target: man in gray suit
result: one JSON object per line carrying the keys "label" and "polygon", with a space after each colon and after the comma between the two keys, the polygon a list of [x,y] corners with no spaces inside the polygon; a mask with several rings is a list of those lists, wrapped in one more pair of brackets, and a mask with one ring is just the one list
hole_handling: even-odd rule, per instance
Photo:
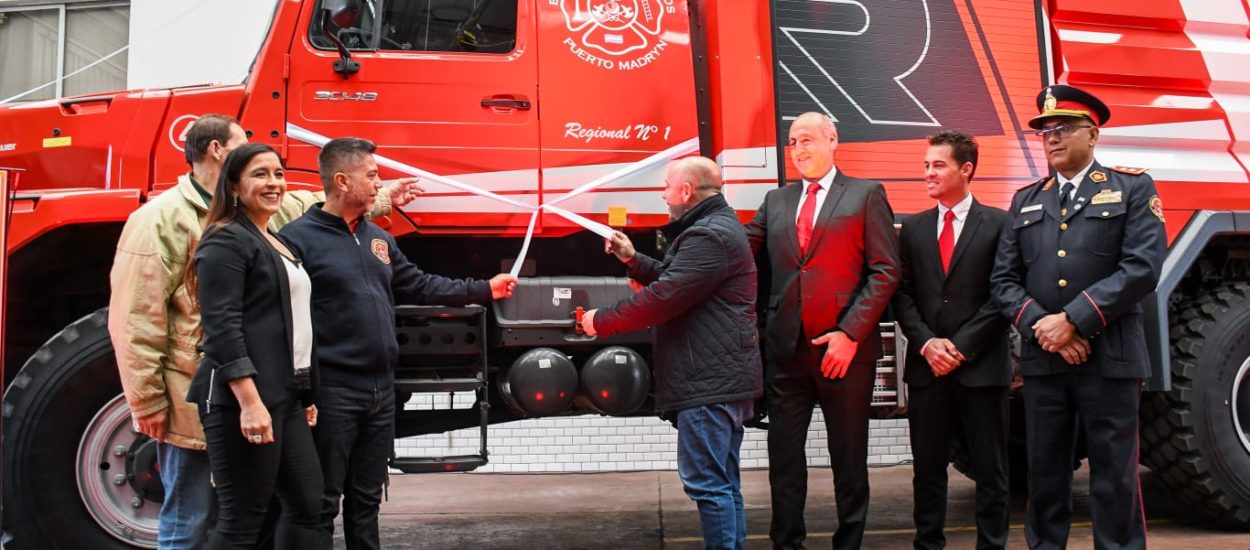
{"label": "man in gray suit", "polygon": [[771,288],[766,302],[764,344],[766,387],[770,419],[768,442],[773,513],[770,536],[776,548],[802,548],[806,533],[803,518],[807,488],[807,474],[804,447],[812,412],[818,403],[826,421],[839,524],[833,539],[834,548],[859,548],[863,536],[869,498],[867,463],[868,420],[876,363],[881,347],[877,324],[898,283],[899,249],[885,190],[879,182],[851,178],[834,167],[834,156],[839,140],[834,122],[821,113],[804,113],[790,127],[788,148],[803,182],[770,191],[746,230],[759,266],[771,271]]}

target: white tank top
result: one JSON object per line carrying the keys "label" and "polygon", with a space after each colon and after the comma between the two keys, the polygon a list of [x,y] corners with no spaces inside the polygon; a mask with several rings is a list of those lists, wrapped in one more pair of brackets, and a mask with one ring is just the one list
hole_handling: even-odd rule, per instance
{"label": "white tank top", "polygon": [[297,370],[311,367],[313,336],[311,316],[311,283],[310,278],[299,263],[283,256],[289,282],[290,291],[293,335],[292,346],[293,368]]}

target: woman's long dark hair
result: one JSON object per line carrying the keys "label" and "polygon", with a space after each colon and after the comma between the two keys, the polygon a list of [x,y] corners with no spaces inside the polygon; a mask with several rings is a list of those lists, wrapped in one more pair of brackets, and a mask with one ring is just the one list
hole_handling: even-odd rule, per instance
{"label": "woman's long dark hair", "polygon": [[234,223],[242,208],[235,197],[235,192],[243,176],[243,172],[254,157],[264,153],[278,154],[273,148],[265,144],[257,143],[247,143],[231,151],[225,160],[217,181],[213,199],[205,221],[205,230],[201,238],[209,236],[229,224]]}
{"label": "woman's long dark hair", "polygon": [[[261,154],[268,153],[278,154],[273,148],[265,144],[257,143],[247,143],[231,151],[224,162],[215,187],[212,201],[209,207],[201,240],[205,239],[230,224],[237,223],[239,214],[246,208],[238,203],[235,192],[243,176],[243,172],[253,158]],[[190,298],[198,304],[195,255],[193,250],[184,273],[184,282]]]}

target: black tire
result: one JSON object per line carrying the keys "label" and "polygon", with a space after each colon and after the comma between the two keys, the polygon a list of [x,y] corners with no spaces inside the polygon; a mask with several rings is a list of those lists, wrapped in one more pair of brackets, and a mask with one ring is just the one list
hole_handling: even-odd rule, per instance
{"label": "black tire", "polygon": [[[125,549],[154,546],[155,524],[149,521],[151,531],[137,529],[131,543],[124,542],[125,531],[111,532],[101,526],[102,516],[89,510],[80,475],[106,477],[127,473],[128,467],[117,465],[132,456],[131,452],[117,453],[116,458],[96,461],[90,454],[79,455],[89,426],[99,426],[102,413],[112,410],[111,432],[118,438],[106,440],[109,450],[123,444],[129,452],[146,444],[147,438],[136,438],[129,428],[129,412],[120,398],[121,388],[107,326],[107,310],[100,310],[69,325],[51,339],[26,362],[4,395],[3,489],[4,527],[13,538],[6,546],[13,549]],[[149,497],[132,511],[121,506],[111,511],[152,519],[160,504]],[[129,499],[148,496],[133,489],[133,480],[103,489],[116,497]],[[83,458],[93,465],[82,469]]]}
{"label": "black tire", "polygon": [[[1250,445],[1243,441],[1250,424],[1250,382],[1246,375],[1250,366],[1250,283],[1239,282],[1221,286],[1172,313],[1171,338],[1171,362],[1172,390],[1145,396],[1142,407],[1142,461],[1175,498],[1189,509],[1216,523],[1242,528],[1250,527]],[[1238,378],[1242,382],[1239,396],[1232,396]],[[1237,405],[1241,406],[1241,428],[1237,428]]]}

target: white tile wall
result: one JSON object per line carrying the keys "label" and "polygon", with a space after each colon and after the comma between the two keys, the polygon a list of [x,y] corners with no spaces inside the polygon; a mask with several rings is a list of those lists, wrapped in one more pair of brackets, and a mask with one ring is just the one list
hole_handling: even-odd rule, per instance
{"label": "white tile wall", "polygon": [[[477,471],[484,472],[589,472],[676,469],[676,431],[670,424],[655,417],[621,418],[583,415],[567,417],[530,419],[490,426],[488,434],[489,464]],[[906,419],[873,420],[870,424],[868,461],[870,465],[894,465],[911,459]],[[474,428],[439,434],[397,439],[396,451],[399,456],[433,456],[475,453],[478,449],[479,431]],[[742,444],[741,468],[764,468],[768,466],[766,432],[749,428]],[[814,413],[807,441],[807,459],[810,466],[827,466],[829,462],[823,416],[818,408]],[[411,410],[446,408],[448,396],[444,395],[416,395],[404,408]],[[472,396],[456,396],[456,408],[464,408],[472,404]]]}

